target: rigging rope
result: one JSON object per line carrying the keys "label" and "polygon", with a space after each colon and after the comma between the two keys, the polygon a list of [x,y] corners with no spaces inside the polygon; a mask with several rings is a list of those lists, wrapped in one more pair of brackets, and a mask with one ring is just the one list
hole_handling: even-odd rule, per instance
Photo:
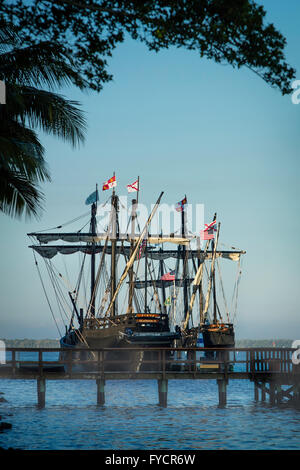
{"label": "rigging rope", "polygon": [[50,302],[47,294],[46,291],[42,278],[37,260],[33,249],[33,254],[38,273],[42,286],[47,302],[52,315],[53,319],[55,323],[60,336],[61,336],[61,333],[55,318]]}
{"label": "rigging rope", "polygon": [[[238,292],[239,288],[240,278],[241,280],[242,269],[240,260],[238,261],[237,274],[236,281],[232,298],[232,303],[233,304],[234,299],[234,295],[235,297],[235,305],[233,311],[234,311],[233,316],[233,323],[235,322],[237,311]],[[234,306],[232,305],[232,307]]]}
{"label": "rigging rope", "polygon": [[[225,294],[222,277],[221,275],[220,264],[219,266],[219,261],[217,258],[216,263],[217,265],[220,282],[222,294],[223,295],[223,299],[225,307],[227,317],[228,321],[228,324],[230,321],[229,316],[229,312],[226,299]],[[222,316],[221,316],[220,312],[219,312],[221,320],[222,320]]]}
{"label": "rigging rope", "polygon": [[47,229],[42,230],[35,232],[38,233],[46,232],[57,229],[61,229],[63,227],[67,225],[69,225],[84,217],[85,217],[91,213],[89,212],[87,212],[83,214],[82,215],[75,218],[70,221],[65,223],[58,226]]}

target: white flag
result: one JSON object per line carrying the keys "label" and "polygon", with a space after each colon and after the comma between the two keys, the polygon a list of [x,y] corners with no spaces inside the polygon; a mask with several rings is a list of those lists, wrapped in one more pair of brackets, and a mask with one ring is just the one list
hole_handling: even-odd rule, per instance
{"label": "white flag", "polygon": [[138,182],[138,181],[137,179],[134,183],[127,185],[127,189],[129,193],[132,192],[134,192],[139,191]]}

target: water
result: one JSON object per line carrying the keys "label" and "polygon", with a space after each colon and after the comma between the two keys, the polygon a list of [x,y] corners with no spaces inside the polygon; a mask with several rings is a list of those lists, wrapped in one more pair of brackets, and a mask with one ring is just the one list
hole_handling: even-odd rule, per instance
{"label": "water", "polygon": [[228,385],[227,406],[223,409],[218,407],[218,389],[214,380],[169,380],[168,407],[162,408],[158,406],[157,382],[152,380],[138,381],[107,381],[105,388],[106,405],[102,407],[96,407],[96,381],[71,380],[65,381],[46,381],[46,409],[37,409],[36,380],[0,380],[0,390],[8,403],[0,403],[0,411],[3,421],[12,423],[12,429],[0,433],[0,447],[30,450],[99,450],[103,449],[126,450],[134,449],[145,450],[167,449],[178,450],[219,450],[223,449],[234,450],[294,450],[300,448],[300,411],[292,408],[284,407],[272,407],[267,403],[255,403],[253,384],[245,380],[231,380]]}

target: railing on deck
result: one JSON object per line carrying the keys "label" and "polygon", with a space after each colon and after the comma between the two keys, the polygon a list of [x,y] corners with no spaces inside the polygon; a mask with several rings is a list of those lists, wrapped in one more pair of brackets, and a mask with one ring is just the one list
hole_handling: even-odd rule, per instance
{"label": "railing on deck", "polygon": [[[226,374],[230,373],[265,374],[272,373],[300,374],[300,365],[293,364],[292,355],[295,350],[291,348],[237,348],[233,349],[183,348],[128,348],[124,349],[110,348],[93,350],[85,349],[37,348],[5,348],[8,358],[5,365],[0,365],[0,375],[1,367],[10,368],[12,376],[18,375],[20,371],[35,371],[40,377],[46,372],[58,372],[58,368],[70,375],[80,372],[81,367],[83,372],[88,368],[92,374],[103,375],[107,372],[158,372],[164,376],[167,372],[182,373],[191,373],[195,375],[199,373],[221,372]],[[44,355],[52,352],[61,353],[58,360],[46,360]],[[36,354],[36,359],[25,359],[29,353]],[[82,354],[81,358],[77,357]]]}

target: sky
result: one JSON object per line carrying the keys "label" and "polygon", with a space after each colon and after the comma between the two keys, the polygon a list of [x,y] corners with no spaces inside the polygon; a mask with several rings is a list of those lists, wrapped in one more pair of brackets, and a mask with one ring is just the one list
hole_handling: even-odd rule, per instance
{"label": "sky", "polygon": [[[210,222],[215,211],[221,223],[220,239],[225,246],[234,246],[245,250],[236,323],[236,335],[238,339],[288,338],[292,340],[300,338],[299,253],[299,144],[300,104],[293,104],[290,96],[283,96],[248,69],[235,70],[229,65],[220,65],[199,57],[195,51],[171,49],[150,53],[144,45],[129,39],[118,46],[109,62],[109,71],[115,78],[98,94],[94,92],[82,93],[72,88],[62,91],[67,98],[79,101],[86,116],[88,127],[85,144],[74,150],[70,145],[40,133],[53,182],[44,184],[45,208],[41,220],[17,220],[1,215],[1,277],[0,338],[57,338],[58,334],[38,279],[27,233],[54,227],[85,213],[88,209],[85,203],[87,196],[116,172],[118,194],[126,196],[126,186],[140,176],[141,182],[140,200],[149,207],[154,204],[160,192],[164,190],[163,203],[174,204],[186,195],[190,204],[204,204],[205,223]],[[286,59],[297,71],[296,78],[300,80],[299,31],[300,3],[296,1],[265,0],[260,2],[267,11],[266,21],[273,23],[287,39]],[[100,202],[108,197],[100,191]]]}

